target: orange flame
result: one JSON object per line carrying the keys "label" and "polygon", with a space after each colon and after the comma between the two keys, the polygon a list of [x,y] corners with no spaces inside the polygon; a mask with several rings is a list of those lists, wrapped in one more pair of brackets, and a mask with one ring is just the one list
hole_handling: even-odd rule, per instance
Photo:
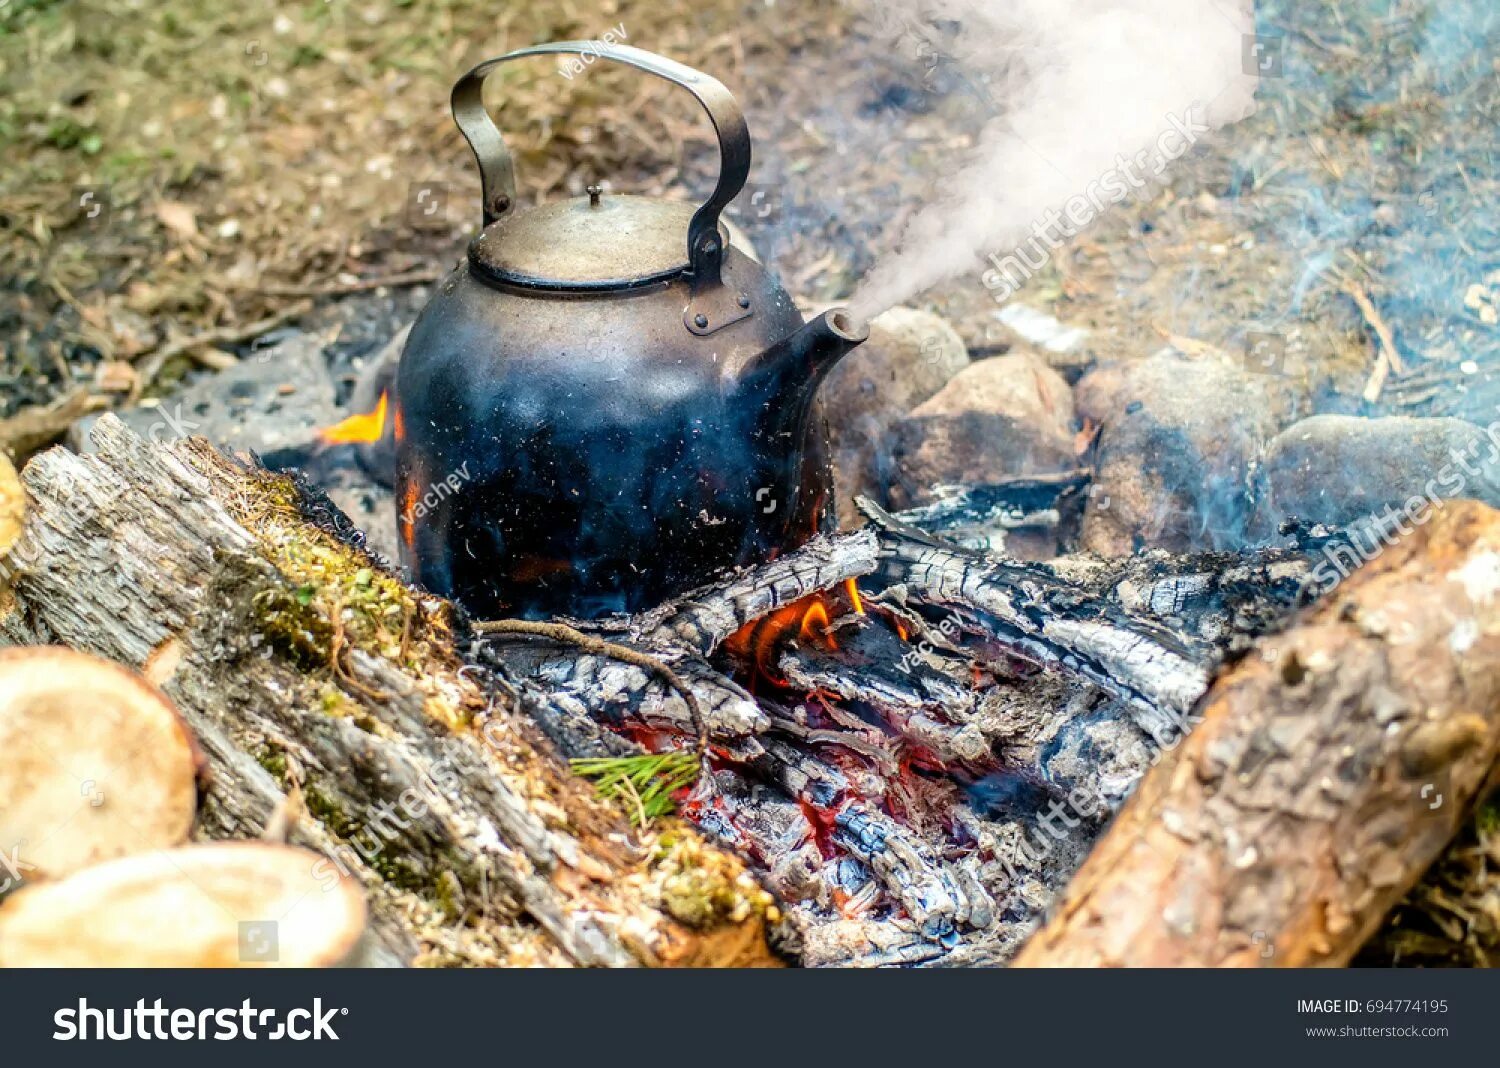
{"label": "orange flame", "polygon": [[862,616],[866,614],[863,605],[862,599],[855,581],[853,578],[845,579],[845,589],[853,609],[855,613]]}
{"label": "orange flame", "polygon": [[320,432],[318,436],[320,442],[325,445],[377,442],[383,435],[388,405],[387,392],[383,391],[373,412],[354,414]]}
{"label": "orange flame", "polygon": [[829,633],[830,622],[827,610],[821,599],[816,599],[802,616],[798,634],[799,641],[814,641],[823,640],[836,649],[836,644]]}
{"label": "orange flame", "polygon": [[418,502],[418,481],[409,478],[400,489],[398,535],[410,556],[415,556],[415,513]]}
{"label": "orange flame", "polygon": [[783,637],[794,627],[798,627],[807,608],[806,599],[787,604],[764,617],[746,624],[733,634],[725,643],[727,649],[733,654],[748,662],[762,675],[779,685],[783,682],[773,669],[775,654]]}
{"label": "orange flame", "polygon": [[[788,637],[836,651],[839,647],[832,633],[831,602],[819,593],[784,605],[769,614],[742,627],[724,643],[729,652],[752,665],[758,674],[779,686],[785,684],[773,667],[781,645]],[[864,609],[856,591],[851,590],[851,600],[862,615]]]}

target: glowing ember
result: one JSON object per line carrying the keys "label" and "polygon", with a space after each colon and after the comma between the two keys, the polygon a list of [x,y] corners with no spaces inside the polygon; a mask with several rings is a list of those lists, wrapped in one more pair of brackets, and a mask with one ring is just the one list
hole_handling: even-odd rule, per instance
{"label": "glowing ember", "polygon": [[377,442],[382,437],[386,420],[388,401],[387,392],[382,392],[374,411],[352,415],[319,433],[318,440],[325,445]]}

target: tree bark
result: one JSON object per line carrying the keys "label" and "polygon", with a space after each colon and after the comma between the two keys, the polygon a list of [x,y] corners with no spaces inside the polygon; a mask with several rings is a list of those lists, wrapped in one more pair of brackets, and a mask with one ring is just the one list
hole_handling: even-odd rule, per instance
{"label": "tree bark", "polygon": [[1452,839],[1500,753],[1500,513],[1473,502],[1456,502],[1352,575],[1291,626],[1221,673],[1197,708],[1203,720],[1177,752],[1151,770],[1071,883],[1051,921],[1027,943],[1015,964],[1023,966],[1297,966],[1346,964],[1384,916]]}
{"label": "tree bark", "polygon": [[55,449],[35,458],[22,475],[29,499],[26,524],[0,585],[0,642],[70,645],[139,669],[177,703],[207,755],[211,770],[196,833],[207,838],[257,838],[271,826],[328,857],[330,868],[362,883],[371,901],[373,931],[385,963],[637,965],[775,963],[768,941],[779,910],[738,860],[674,820],[641,834],[571,771],[531,720],[455,649],[452,606],[408,588],[350,541],[346,520],[313,491],[222,455],[200,439],[152,446],[106,415],[93,432],[98,453],[86,457]]}

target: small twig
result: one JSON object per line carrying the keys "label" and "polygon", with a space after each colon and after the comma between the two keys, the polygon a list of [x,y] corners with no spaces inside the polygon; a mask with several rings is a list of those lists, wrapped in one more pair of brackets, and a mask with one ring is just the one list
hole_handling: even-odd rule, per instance
{"label": "small twig", "polygon": [[686,681],[661,659],[632,648],[586,634],[568,625],[550,622],[514,620],[477,621],[472,628],[479,634],[512,634],[542,637],[577,647],[584,652],[631,664],[656,674],[684,700],[697,735],[697,757],[706,767],[709,737],[699,702]]}
{"label": "small twig", "polygon": [[0,449],[20,462],[34,452],[50,444],[63,434],[78,418],[110,406],[108,400],[92,393],[88,387],[81,386],[48,404],[28,407],[5,419],[0,419]]}
{"label": "small twig", "polygon": [[329,282],[300,285],[270,285],[262,286],[247,284],[237,287],[270,296],[297,297],[328,296],[354,294],[384,287],[398,287],[430,283],[442,277],[446,272],[427,268],[383,276],[358,279],[346,282]]}
{"label": "small twig", "polygon": [[1367,324],[1377,337],[1379,353],[1378,361],[1367,382],[1363,395],[1367,402],[1374,403],[1379,397],[1389,373],[1401,374],[1405,372],[1405,366],[1398,352],[1390,329],[1366,291],[1351,277],[1340,275],[1340,289],[1355,302]]}
{"label": "small twig", "polygon": [[[256,322],[218,327],[201,333],[167,342],[145,356],[138,366],[138,378],[130,393],[131,404],[137,401],[142,393],[154,380],[168,361],[178,355],[195,355],[195,350],[208,346],[225,343],[238,343],[265,333],[287,321],[299,317],[312,309],[311,300],[302,300]],[[212,367],[217,363],[217,369],[223,370],[223,361],[201,361]]]}
{"label": "small twig", "polygon": [[390,700],[390,695],[382,691],[366,685],[355,677],[343,661],[346,644],[345,628],[342,620],[343,602],[340,598],[333,603],[331,614],[333,633],[330,644],[331,654],[331,667],[335,678],[372,700],[383,702]]}

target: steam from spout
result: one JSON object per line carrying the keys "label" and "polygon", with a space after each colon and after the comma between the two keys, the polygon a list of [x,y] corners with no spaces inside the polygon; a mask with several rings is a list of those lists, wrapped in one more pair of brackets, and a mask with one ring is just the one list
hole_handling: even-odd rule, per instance
{"label": "steam from spout", "polygon": [[1042,257],[1113,204],[1163,178],[1170,163],[1210,130],[1253,112],[1256,76],[1244,73],[1254,40],[1250,0],[853,0],[877,19],[877,29],[929,61],[952,61],[989,94],[995,108],[969,158],[939,184],[933,199],[910,218],[851,299],[851,317],[859,323],[956,275],[979,271],[987,254],[995,265],[983,283],[1003,299],[1021,283],[1001,263],[1034,242]]}

